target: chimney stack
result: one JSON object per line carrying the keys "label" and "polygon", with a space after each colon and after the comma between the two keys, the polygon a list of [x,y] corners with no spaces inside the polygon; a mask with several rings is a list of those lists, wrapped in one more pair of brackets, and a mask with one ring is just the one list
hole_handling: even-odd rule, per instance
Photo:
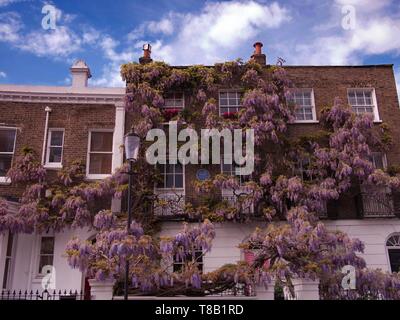
{"label": "chimney stack", "polygon": [[140,64],[144,64],[151,63],[153,61],[151,57],[151,45],[149,44],[144,44],[143,47],[143,57],[139,58],[139,62]]}
{"label": "chimney stack", "polygon": [[87,87],[88,85],[88,79],[92,77],[90,70],[85,61],[81,60],[77,60],[72,66],[70,70],[72,77],[72,87]]}
{"label": "chimney stack", "polygon": [[250,59],[262,65],[266,65],[266,55],[262,53],[262,49],[263,45],[261,42],[257,42],[253,45],[255,49],[253,54]]}

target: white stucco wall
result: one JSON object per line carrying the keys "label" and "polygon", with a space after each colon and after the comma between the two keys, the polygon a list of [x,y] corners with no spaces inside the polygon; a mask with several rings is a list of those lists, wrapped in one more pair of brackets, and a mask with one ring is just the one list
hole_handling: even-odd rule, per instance
{"label": "white stucco wall", "polygon": [[[21,234],[17,236],[12,276],[11,287],[12,290],[37,290],[42,291],[42,276],[39,275],[39,259],[41,235],[29,235]],[[54,254],[53,264],[56,272],[56,280],[55,284],[57,290],[79,290],[83,289],[82,275],[80,271],[70,268],[64,255],[67,242],[73,237],[76,236],[84,240],[88,239],[93,234],[86,230],[80,229],[70,230],[55,235]]]}
{"label": "white stucco wall", "polygon": [[[352,220],[326,221],[327,226],[332,230],[338,229],[344,231],[353,238],[358,238],[365,243],[366,249],[363,255],[369,267],[390,270],[385,244],[388,237],[392,234],[400,231],[400,219],[375,219],[373,220]],[[261,223],[242,224],[236,223],[216,224],[216,235],[211,252],[204,257],[204,272],[210,272],[227,263],[235,263],[243,258],[238,245],[244,241],[257,227],[266,227]],[[15,253],[12,277],[12,290],[42,290],[41,279],[38,275],[38,270],[40,243],[40,235],[22,235],[17,236],[15,244]],[[66,231],[55,235],[54,266],[56,270],[56,288],[64,290],[82,290],[83,278],[81,272],[71,269],[68,265],[64,256],[65,245],[74,235],[87,240],[94,234],[86,230],[79,229]],[[183,223],[175,222],[163,222],[161,236],[174,235],[180,231]],[[0,259],[4,256],[6,237],[0,235]]]}
{"label": "white stucco wall", "polygon": [[391,219],[376,219],[354,220],[346,220],[330,221],[326,222],[327,226],[332,230],[340,230],[346,233],[353,238],[359,238],[365,245],[365,251],[362,256],[366,261],[368,267],[377,269],[379,268],[385,271],[391,271],[386,248],[386,242],[389,236],[394,233],[400,232],[400,220],[395,218]]}
{"label": "white stucco wall", "polygon": [[[370,220],[350,220],[328,221],[325,222],[329,229],[334,230],[338,229],[344,231],[352,238],[357,238],[364,242],[366,248],[364,254],[361,255],[366,261],[369,268],[379,268],[389,272],[390,266],[385,244],[388,237],[395,232],[400,232],[400,219],[372,219]],[[212,250],[204,258],[204,272],[210,272],[227,263],[234,263],[242,259],[240,250],[237,246],[241,243],[254,231],[257,226],[262,228],[266,224],[254,224],[225,223],[216,225],[216,237],[213,242]],[[165,236],[177,234],[182,229],[182,224],[177,222],[164,222],[162,228],[161,235]]]}

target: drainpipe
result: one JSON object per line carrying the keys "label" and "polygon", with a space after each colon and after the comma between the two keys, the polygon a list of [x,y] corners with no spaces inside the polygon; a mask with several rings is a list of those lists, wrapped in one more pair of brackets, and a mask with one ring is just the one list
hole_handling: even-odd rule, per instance
{"label": "drainpipe", "polygon": [[46,106],[45,108],[46,116],[45,126],[44,137],[43,143],[42,156],[42,165],[46,164],[45,163],[46,147],[47,143],[48,125],[50,113],[52,112],[52,109],[50,107]]}

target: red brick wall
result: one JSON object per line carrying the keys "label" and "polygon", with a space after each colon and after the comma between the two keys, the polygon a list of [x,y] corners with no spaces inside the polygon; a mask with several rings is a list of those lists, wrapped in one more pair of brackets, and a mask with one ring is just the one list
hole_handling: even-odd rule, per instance
{"label": "red brick wall", "polygon": [[[65,128],[63,159],[63,166],[68,165],[77,160],[82,160],[86,162],[88,143],[88,134],[90,129],[114,129],[115,115],[115,105],[85,105],[63,104],[18,103],[16,102],[0,102],[0,125],[15,126],[18,128],[16,141],[16,148],[14,158],[21,154],[21,150],[25,146],[33,148],[37,154],[39,160],[41,160],[46,115],[45,106],[49,106],[52,110],[49,119],[49,128]],[[8,186],[0,186],[0,196],[18,196],[21,190]]]}
{"label": "red brick wall", "polygon": [[[392,149],[387,153],[388,165],[400,165],[400,111],[392,65],[383,65],[381,66],[359,67],[315,67],[309,66],[299,67],[293,66],[286,67],[289,77],[298,88],[311,88],[314,90],[317,118],[318,120],[320,111],[325,107],[332,106],[336,97],[341,98],[344,103],[347,103],[347,89],[352,88],[375,88],[379,112],[381,120],[389,125],[391,129],[394,143]],[[340,210],[336,210],[340,218],[354,218],[357,216],[355,202],[351,197],[345,197],[333,206],[340,206]],[[186,168],[186,194],[189,199],[195,199],[199,197],[193,187],[193,183],[196,179],[196,173],[199,166],[188,165]],[[319,129],[319,124],[294,124],[289,127],[288,135],[296,136],[315,131]],[[220,172],[220,165],[209,165],[205,167],[214,175]],[[185,96],[186,108],[191,108],[190,99]],[[132,117],[127,117],[127,129],[132,122]]]}

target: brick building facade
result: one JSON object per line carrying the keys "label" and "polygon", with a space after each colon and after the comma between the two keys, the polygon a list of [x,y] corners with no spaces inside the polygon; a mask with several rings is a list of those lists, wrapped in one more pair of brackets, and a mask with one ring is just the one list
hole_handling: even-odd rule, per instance
{"label": "brick building facade", "polygon": [[[71,87],[49,87],[0,85],[0,196],[15,204],[21,191],[12,187],[4,177],[4,173],[12,162],[20,153],[23,146],[32,147],[52,175],[63,165],[67,165],[81,159],[89,169],[89,179],[100,179],[112,172],[123,163],[122,145],[124,134],[129,131],[133,119],[126,115],[123,100],[126,88],[93,88],[87,86],[91,70],[80,60],[71,69],[73,80]],[[288,134],[294,136],[315,132],[319,127],[318,119],[320,111],[327,106],[331,106],[337,96],[351,104],[356,112],[370,112],[374,114],[376,126],[383,122],[389,125],[394,144],[387,155],[376,153],[374,161],[377,167],[400,165],[400,112],[392,64],[368,66],[286,66],[289,77],[299,90],[295,98],[301,107],[296,114],[298,121],[290,125]],[[66,243],[74,234],[87,239],[94,235],[87,230],[70,230],[60,234],[0,236],[0,283],[4,289],[22,289],[35,290],[41,288],[41,260],[51,259],[56,270],[56,287],[62,289],[85,289],[84,275],[69,268],[63,255]],[[384,195],[390,206],[380,206],[367,198],[368,194],[359,189],[349,197],[344,196],[338,202],[328,205],[324,221],[331,229],[340,229],[365,242],[366,246],[364,257],[370,267],[394,271],[400,264],[400,247],[391,244],[391,240],[400,237],[400,222],[395,199],[390,195]],[[203,268],[205,272],[214,270],[222,265],[243,259],[243,253],[238,247],[257,226],[265,226],[265,222],[255,221],[248,224],[228,223],[216,224],[217,234],[212,251],[204,257]],[[173,173],[172,185],[165,181],[163,186],[156,186],[156,192],[167,197],[180,194],[188,201],[198,198],[192,182],[197,179],[198,166],[189,165],[184,168],[177,168]],[[220,109],[227,110],[238,107],[240,99],[232,88],[224,88],[218,97]],[[161,212],[163,219],[161,235],[175,234],[181,227],[181,222],[168,218],[168,212]],[[190,108],[190,97],[173,96],[166,100],[166,106]],[[261,51],[261,46],[257,46],[253,58],[265,64],[266,58]],[[211,175],[220,173],[222,168],[219,164],[202,167],[208,169]],[[221,189],[221,196],[230,199],[229,191]],[[148,54],[143,63],[151,61]]]}

